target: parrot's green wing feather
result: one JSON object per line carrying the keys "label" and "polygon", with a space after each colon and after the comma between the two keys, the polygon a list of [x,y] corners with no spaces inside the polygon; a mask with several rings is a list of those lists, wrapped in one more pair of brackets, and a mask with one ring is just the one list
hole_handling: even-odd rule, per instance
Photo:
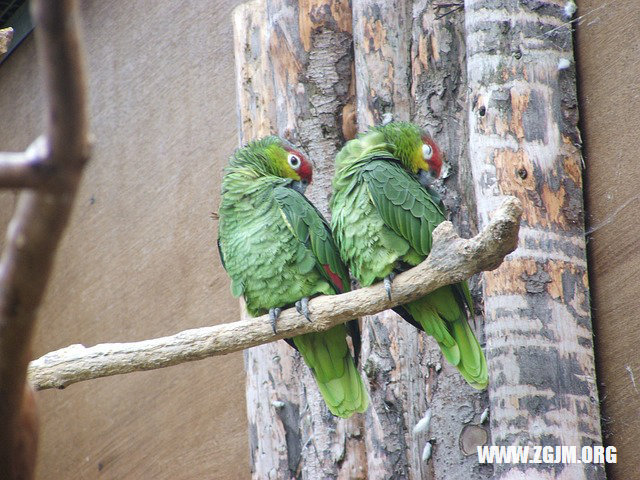
{"label": "parrot's green wing feather", "polygon": [[[339,325],[324,332],[312,333],[294,337],[292,341],[312,371],[327,405],[333,414],[342,417],[348,417],[355,412],[364,412],[368,406],[368,395],[361,377],[356,368],[357,362],[351,355],[345,337],[348,331],[352,337],[356,359],[359,353],[360,335],[357,320],[351,320],[348,325]],[[312,251],[315,260],[314,267],[334,288],[336,293],[349,290],[350,282],[347,269],[341,260],[329,226],[317,209],[300,193],[288,187],[276,187],[273,193],[289,229],[300,243],[297,247]]]}
{"label": "parrot's green wing feather", "polygon": [[[432,246],[432,233],[436,226],[446,219],[442,203],[419,184],[415,178],[390,158],[370,160],[363,168],[362,176],[371,199],[386,225],[397,234],[409,242],[410,246],[423,258],[429,254]],[[480,389],[485,388],[488,381],[486,361],[479,344],[468,324],[465,311],[465,306],[473,313],[472,299],[466,282],[444,287],[404,307],[422,327],[424,331],[434,337],[449,362],[457,367],[470,385]]]}
{"label": "parrot's green wing feather", "polygon": [[[242,295],[244,291],[244,285],[240,280],[232,278],[232,283],[231,287],[232,293],[236,298]],[[225,263],[223,252],[221,246],[221,241],[219,237],[216,243],[219,255],[223,268],[227,271],[227,267]]]}
{"label": "parrot's green wing feather", "polygon": [[318,211],[303,195],[288,187],[279,187],[274,190],[274,196],[291,231],[303,246],[311,250],[316,261],[314,265],[319,273],[335,287],[337,293],[350,290],[349,274],[346,267],[340,258],[337,248],[333,239],[329,225]]}
{"label": "parrot's green wing feather", "polygon": [[430,252],[432,243],[432,233],[436,226],[446,218],[441,208],[428,194],[415,179],[399,165],[392,161],[379,159],[370,161],[363,169],[362,177],[367,186],[369,194],[384,222],[396,233],[407,240],[413,248],[421,255],[426,256]]}
{"label": "parrot's green wing feather", "polygon": [[[232,280],[232,293],[245,297],[247,310],[251,316],[261,315],[272,309],[292,306],[300,300],[322,294],[328,295],[349,289],[350,283],[347,269],[341,261],[328,226],[317,210],[298,192],[292,189],[287,164],[290,146],[276,137],[269,137],[249,144],[235,153],[226,169],[223,181],[220,214],[218,246],[223,264]],[[341,324],[325,332],[310,333],[286,340],[300,351],[305,361],[310,367],[331,412],[344,417],[366,410],[368,403],[367,391],[350,352],[346,336],[348,331],[352,335],[354,350],[357,354],[360,345],[359,332],[356,320],[347,325]]]}

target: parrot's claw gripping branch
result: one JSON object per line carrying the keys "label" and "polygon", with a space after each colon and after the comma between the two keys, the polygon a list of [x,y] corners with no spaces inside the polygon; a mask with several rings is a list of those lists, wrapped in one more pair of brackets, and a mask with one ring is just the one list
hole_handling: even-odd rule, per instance
{"label": "parrot's claw gripping branch", "polygon": [[297,312],[301,315],[304,316],[307,321],[311,322],[311,320],[308,305],[309,301],[309,297],[304,297],[295,303],[295,307]]}
{"label": "parrot's claw gripping branch", "polygon": [[311,299],[308,304],[314,311],[314,322],[308,322],[293,308],[282,311],[278,321],[278,330],[275,334],[270,315],[224,324],[184,331],[173,335],[140,342],[101,344],[89,348],[77,345],[49,353],[30,363],[29,376],[35,389],[61,388],[76,382],[112,375],[160,368],[217,355],[221,355],[277,340],[315,331],[322,331],[360,316],[373,314],[415,300],[442,286],[462,281],[482,271],[493,270],[501,264],[505,256],[516,249],[522,208],[520,201],[513,197],[506,197],[500,208],[496,210],[487,226],[476,236],[470,239],[460,239],[450,222],[441,223],[433,232],[433,248],[428,258],[416,267],[397,275],[393,283],[393,300],[381,294],[379,284],[338,295],[322,296]]}
{"label": "parrot's claw gripping branch", "polygon": [[392,298],[392,293],[391,291],[392,287],[392,283],[395,277],[395,273],[392,272],[387,276],[383,279],[383,281],[387,295],[388,298],[391,302]]}
{"label": "parrot's claw gripping branch", "polygon": [[269,320],[274,334],[277,334],[277,328],[276,324],[282,310],[278,307],[274,308],[269,309]]}

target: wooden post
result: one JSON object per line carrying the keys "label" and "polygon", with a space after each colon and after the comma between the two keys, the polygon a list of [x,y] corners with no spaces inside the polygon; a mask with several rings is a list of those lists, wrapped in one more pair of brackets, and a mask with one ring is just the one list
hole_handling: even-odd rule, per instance
{"label": "wooden post", "polygon": [[[370,478],[388,478],[391,471],[399,478],[489,478],[493,469],[478,467],[474,441],[467,441],[465,425],[484,431],[484,439],[489,434],[478,424],[487,403],[486,395],[473,390],[442,357],[437,344],[390,311],[366,319],[363,358],[371,386],[372,405],[367,414],[365,433]],[[369,126],[390,121],[413,121],[427,129],[445,152],[453,173],[439,188],[456,221],[465,220],[465,235],[470,233],[467,213],[458,182],[458,160],[463,153],[466,128],[463,22],[460,14],[436,19],[436,3],[429,0],[411,1],[353,0],[358,129],[363,132]],[[432,417],[432,428],[414,435],[413,427],[429,413]]]}
{"label": "wooden post", "polygon": [[[334,158],[349,132],[353,132],[353,93],[351,80],[353,68],[350,1],[345,0],[267,0],[268,27],[271,33],[269,45],[273,67],[276,98],[277,134],[302,147],[314,164],[314,178],[307,195],[324,216],[329,217],[328,205],[334,169]],[[362,418],[357,415],[346,421],[329,415],[310,372],[305,366],[298,371],[302,374],[303,396],[301,415],[302,455],[301,467],[304,475],[310,478],[366,478],[364,447],[359,440],[362,434]]]}
{"label": "wooden post", "polygon": [[[483,226],[504,195],[516,194],[528,207],[521,248],[512,256],[508,266],[484,277],[483,286],[487,320],[487,355],[490,369],[491,443],[487,426],[483,425],[487,396],[472,390],[442,358],[436,345],[390,312],[364,320],[363,364],[370,383],[371,407],[365,415],[365,426],[329,419],[308,377],[302,379],[299,403],[292,399],[286,423],[274,444],[281,465],[254,467],[254,478],[286,475],[314,478],[492,478],[493,466],[478,465],[475,446],[484,444],[573,445],[600,444],[599,414],[595,387],[583,233],[580,160],[571,36],[560,7],[550,2],[504,1],[502,9],[487,0],[467,0],[464,12],[452,5],[448,16],[434,0],[353,0],[355,76],[349,52],[351,19],[348,2],[321,0],[266,0],[266,28],[270,38],[260,37],[261,61],[271,69],[262,78],[273,78],[274,131],[304,147],[316,164],[316,177],[310,197],[325,215],[335,152],[354,132],[353,118],[357,116],[359,130],[390,120],[411,120],[426,128],[440,145],[452,169],[437,186],[457,226],[468,236],[477,228],[473,214],[477,197],[479,224]],[[531,468],[549,479],[563,474],[586,478],[584,465],[535,465],[496,468],[503,478],[514,478]],[[266,456],[261,437],[271,427],[254,424],[253,451]],[[412,433],[413,427],[429,412],[433,417],[431,430]],[[258,404],[271,396],[261,391],[249,400]],[[482,318],[476,318],[478,338],[482,339]],[[254,31],[250,48],[244,47],[244,56],[256,46]],[[292,367],[281,367],[283,382]],[[595,477],[602,478],[604,469],[597,467]],[[357,108],[350,101],[356,90]],[[278,390],[275,381],[267,392]],[[476,295],[480,285],[472,280]]]}
{"label": "wooden post", "polygon": [[[302,147],[314,163],[314,181],[307,194],[324,215],[328,216],[328,202],[335,155],[345,139],[355,133],[353,99],[351,37],[351,10],[349,2],[320,0],[297,2],[289,0],[252,1],[239,7],[234,15],[238,90],[243,141],[270,133],[276,133]],[[362,441],[362,420],[359,415],[347,420],[338,419],[329,414],[310,372],[291,348],[282,341],[277,346],[267,345],[249,350],[246,356],[252,478],[366,478],[366,464]]]}
{"label": "wooden post", "polygon": [[[490,389],[492,443],[502,445],[601,445],[600,417],[595,375],[584,235],[580,144],[571,25],[558,2],[506,0],[498,3],[486,0],[466,0],[467,68],[470,94],[469,125],[469,144],[480,224],[486,224],[491,210],[504,195],[516,195],[522,202],[525,209],[519,247],[499,269],[484,275],[484,289],[488,361],[491,374]],[[605,478],[604,466],[585,464],[534,464],[506,465],[496,465],[497,478]]]}
{"label": "wooden post", "polygon": [[[250,466],[253,479],[276,478],[297,478],[300,466],[300,385],[297,373],[301,367],[299,359],[294,356],[291,348],[284,342],[279,341],[245,350],[245,367],[247,374],[246,399],[249,430]],[[238,7],[233,14],[240,145],[275,132],[275,98],[273,82],[273,74],[269,57],[266,6],[264,0],[253,0]],[[242,318],[248,315],[241,301]]]}
{"label": "wooden post", "polygon": [[[414,328],[390,310],[364,318],[362,362],[370,384],[371,406],[365,414],[365,438],[369,479],[398,478],[423,478],[423,468],[427,464],[420,461],[421,451],[428,439],[424,434],[416,439],[412,438],[412,429],[427,412],[426,393],[426,376],[428,372],[428,357],[426,353],[426,344]],[[404,0],[353,0],[354,50],[355,57],[358,131],[365,131],[372,125],[393,120],[410,120],[410,106],[409,65],[411,30],[411,2]]]}
{"label": "wooden post", "polygon": [[[467,142],[467,80],[465,60],[464,11],[454,5],[441,7],[442,2],[435,0],[414,0],[412,13],[411,72],[412,121],[429,131],[444,153],[448,167],[436,186],[447,208],[449,217],[463,237],[470,237],[477,233],[475,222],[475,196],[468,157]],[[488,394],[469,387],[456,369],[441,358],[442,370],[438,373],[431,364],[428,379],[427,399],[432,415],[432,427],[428,436],[433,446],[431,469],[433,479],[464,478],[470,480],[491,478],[493,473],[492,465],[479,465],[477,461],[477,446],[487,443],[490,435],[487,425],[483,424],[483,413],[488,406]],[[482,308],[477,306],[474,318],[469,320],[483,346],[483,325]],[[482,297],[478,275],[469,281],[475,299]],[[430,340],[430,351],[432,358],[440,355],[439,348]]]}

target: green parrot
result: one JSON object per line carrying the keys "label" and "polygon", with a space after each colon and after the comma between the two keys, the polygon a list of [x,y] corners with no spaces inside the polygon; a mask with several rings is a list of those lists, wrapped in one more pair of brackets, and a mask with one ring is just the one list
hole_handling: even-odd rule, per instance
{"label": "green parrot", "polygon": [[[299,313],[309,320],[308,299],[316,295],[340,293],[349,289],[350,281],[347,269],[341,260],[327,222],[303,194],[306,187],[312,181],[312,167],[310,162],[287,142],[273,135],[251,143],[236,151],[226,169],[222,185],[222,200],[219,212],[219,230],[218,247],[222,262],[232,281],[232,293],[236,296],[244,295],[249,315],[257,316],[268,313],[275,333],[276,321],[281,309],[295,305]],[[368,395],[347,342],[346,335],[351,335],[355,358],[358,358],[361,340],[357,319],[322,332],[305,334],[285,340],[301,353],[302,357],[311,370],[329,410],[336,416],[347,418],[355,412],[364,412],[368,405]]]}
{"label": "green parrot", "polygon": [[[391,283],[395,274],[418,264],[426,258],[432,247],[432,232],[438,224],[445,220],[444,205],[430,185],[433,176],[439,176],[442,165],[440,153],[434,141],[415,124],[397,122],[374,128],[347,143],[337,155],[332,198],[330,204],[332,215],[331,227],[342,258],[349,266],[353,274],[364,287],[383,279],[388,294],[391,299]],[[467,321],[467,309],[473,313],[471,296],[466,281],[440,288],[416,301],[394,308],[396,312],[413,325],[435,338],[447,360],[458,369],[467,382],[476,389],[484,389],[488,383],[487,365],[483,352]]]}

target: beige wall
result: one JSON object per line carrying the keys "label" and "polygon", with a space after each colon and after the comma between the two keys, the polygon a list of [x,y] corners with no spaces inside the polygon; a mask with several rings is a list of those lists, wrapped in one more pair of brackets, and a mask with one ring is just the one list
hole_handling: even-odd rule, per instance
{"label": "beige wall", "polygon": [[640,3],[636,0],[623,0],[604,4],[599,0],[579,0],[577,14],[584,16],[577,30],[580,104],[582,121],[582,133],[585,145],[587,220],[593,232],[588,236],[590,277],[592,289],[594,327],[600,396],[603,401],[603,432],[607,443],[619,449],[618,464],[608,466],[608,478],[612,480],[637,478],[640,471],[640,458],[637,454],[640,425],[640,255],[640,218],[638,214],[640,185],[640,56]]}
{"label": "beige wall", "polygon": [[[209,2],[133,2],[81,1],[89,72],[91,124],[96,141],[94,153],[78,195],[72,220],[61,247],[40,317],[34,348],[34,356],[71,344],[137,340],[169,334],[183,329],[230,321],[238,318],[237,302],[230,295],[228,282],[214,247],[216,226],[209,213],[217,209],[222,167],[237,142],[231,18],[230,11],[239,2],[221,0]],[[201,479],[246,478],[249,472],[241,353],[156,371],[106,378],[71,386],[63,391],[46,391],[36,394],[43,420],[38,479],[114,478]],[[0,68],[0,110],[3,114],[0,142],[2,150],[22,150],[40,133],[43,122],[33,40],[30,36]],[[14,201],[13,194],[0,195],[0,222],[5,225]]]}

